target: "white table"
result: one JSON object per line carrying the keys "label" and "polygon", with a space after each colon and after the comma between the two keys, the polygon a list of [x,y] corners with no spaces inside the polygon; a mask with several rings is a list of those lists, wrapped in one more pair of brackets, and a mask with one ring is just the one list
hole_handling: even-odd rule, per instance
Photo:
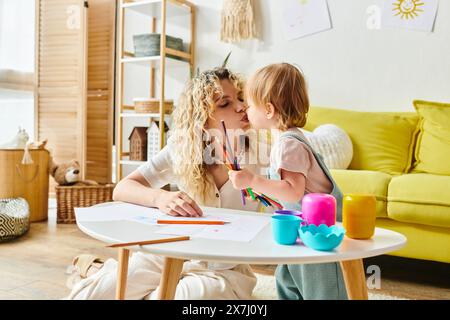
{"label": "white table", "polygon": [[[403,235],[386,229],[376,228],[374,236],[369,240],[355,240],[345,237],[342,243],[335,251],[329,252],[316,251],[301,244],[291,246],[279,245],[272,238],[271,224],[270,223],[250,242],[244,242],[217,240],[195,238],[185,241],[119,248],[119,263],[117,291],[116,297],[120,299],[124,298],[128,265],[129,250],[136,250],[158,255],[165,256],[165,264],[160,283],[160,299],[173,299],[184,261],[191,259],[198,259],[207,261],[243,264],[308,264],[330,262],[340,262],[342,269],[349,299],[367,299],[368,295],[362,259],[398,250],[406,244],[406,239]],[[166,238],[171,236],[154,233],[159,226],[148,225],[133,221],[93,221],[89,222],[77,222],[79,228],[85,233],[94,238],[110,244]],[[270,220],[271,215],[229,209],[201,207],[205,212],[235,214],[258,215]]]}

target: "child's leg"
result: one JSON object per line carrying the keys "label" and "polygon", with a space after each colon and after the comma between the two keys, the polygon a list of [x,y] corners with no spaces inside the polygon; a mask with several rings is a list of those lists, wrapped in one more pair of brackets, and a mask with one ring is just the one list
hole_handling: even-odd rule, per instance
{"label": "child's leg", "polygon": [[278,267],[276,273],[277,289],[280,299],[295,299],[318,300],[344,300],[348,299],[344,281],[341,269],[339,263],[324,263],[320,264],[292,265],[283,265]]}
{"label": "child's leg", "polygon": [[275,272],[276,284],[277,293],[279,299],[284,300],[304,300],[297,285],[294,280],[293,276],[291,275],[287,265],[278,265]]}

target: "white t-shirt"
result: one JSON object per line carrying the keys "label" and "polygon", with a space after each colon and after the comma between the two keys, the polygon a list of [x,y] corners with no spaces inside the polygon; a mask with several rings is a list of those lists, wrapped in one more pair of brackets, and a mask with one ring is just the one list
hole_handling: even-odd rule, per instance
{"label": "white t-shirt", "polygon": [[[184,190],[173,170],[173,156],[176,146],[169,138],[168,144],[156,155],[144,164],[137,168],[138,170],[153,188],[160,188],[168,184],[177,184],[180,190],[189,194],[188,190]],[[259,201],[255,201],[247,198],[245,207],[241,201],[241,191],[234,189],[230,180],[227,180],[225,184],[219,189],[214,185],[216,197],[211,202],[204,204],[205,206],[259,212],[263,207],[266,212],[272,212],[271,207],[265,208]],[[208,263],[209,268],[216,270],[230,269],[236,266],[235,264],[213,263]],[[262,167],[257,165],[247,166],[245,167],[254,172],[259,174]]]}

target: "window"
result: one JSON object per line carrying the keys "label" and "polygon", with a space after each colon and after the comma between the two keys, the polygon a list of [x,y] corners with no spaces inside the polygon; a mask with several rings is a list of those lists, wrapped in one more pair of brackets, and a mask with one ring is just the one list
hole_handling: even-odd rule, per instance
{"label": "window", "polygon": [[0,144],[11,140],[17,132],[19,126],[27,131],[31,140],[33,140],[34,122],[34,108],[33,85],[34,72],[35,46],[35,0],[0,0]]}

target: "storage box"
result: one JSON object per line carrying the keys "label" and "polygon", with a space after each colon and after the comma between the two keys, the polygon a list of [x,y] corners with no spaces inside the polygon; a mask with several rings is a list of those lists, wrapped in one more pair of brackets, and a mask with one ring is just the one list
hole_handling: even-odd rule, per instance
{"label": "storage box", "polygon": [[24,149],[0,149],[0,198],[13,198],[22,197],[28,202],[30,213],[30,222],[34,222],[47,220],[48,216],[49,173],[49,152],[44,149],[28,150],[34,163],[28,164],[22,164],[24,153]]}
{"label": "storage box", "polygon": [[[152,33],[150,34],[141,34],[133,36],[134,48],[135,49],[134,54],[135,57],[160,56],[160,45],[161,35],[157,33]],[[166,47],[177,50],[183,51],[183,39],[166,35]],[[180,59],[180,58],[168,54],[167,56],[176,59]]]}

